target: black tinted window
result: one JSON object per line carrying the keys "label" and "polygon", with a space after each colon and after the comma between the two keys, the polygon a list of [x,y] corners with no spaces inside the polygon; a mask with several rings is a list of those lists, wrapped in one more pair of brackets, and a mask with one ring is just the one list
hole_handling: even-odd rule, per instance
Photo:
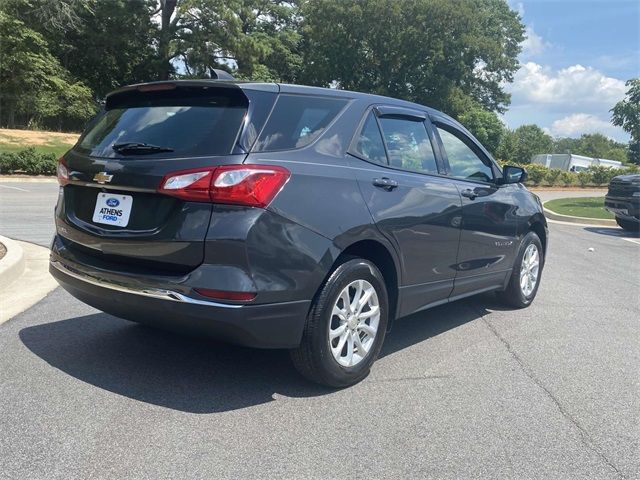
{"label": "black tinted window", "polygon": [[144,143],[168,148],[173,151],[153,154],[164,157],[218,155],[231,153],[247,109],[247,101],[241,91],[217,89],[217,92],[189,91],[182,92],[178,89],[170,92],[129,93],[120,98],[107,103],[107,109],[90,127],[80,140],[79,148],[88,151],[93,156],[109,157],[118,155],[112,148],[114,144],[137,143]]}
{"label": "black tinted window", "polygon": [[380,122],[386,144],[389,157],[389,165],[396,167],[416,171],[430,173],[438,173],[434,151],[425,127],[422,122],[390,117],[381,117]]}
{"label": "black tinted window", "polygon": [[260,151],[286,150],[304,147],[319,137],[330,123],[348,102],[344,99],[317,97],[297,95],[283,95],[279,96],[273,111],[254,149]]}
{"label": "black tinted window", "polygon": [[493,180],[493,173],[491,167],[485,164],[481,159],[462,139],[450,132],[438,126],[438,131],[446,152],[451,171],[450,175],[457,178],[489,182]]}
{"label": "black tinted window", "polygon": [[363,158],[377,163],[386,164],[387,160],[386,154],[381,134],[377,122],[373,113],[370,113],[367,118],[360,133],[357,138],[355,149],[356,153]]}

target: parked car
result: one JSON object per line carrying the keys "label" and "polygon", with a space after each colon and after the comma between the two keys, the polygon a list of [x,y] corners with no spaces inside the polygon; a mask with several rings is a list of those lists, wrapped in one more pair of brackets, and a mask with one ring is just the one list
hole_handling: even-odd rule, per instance
{"label": "parked car", "polygon": [[605,197],[605,209],[609,211],[615,215],[616,221],[621,228],[633,232],[640,232],[640,174],[629,174],[614,177],[610,182],[607,195]]}
{"label": "parked car", "polygon": [[310,380],[334,387],[348,386],[366,377],[395,319],[432,307],[483,292],[493,291],[517,309],[531,304],[539,287],[548,240],[547,226],[539,199],[522,185],[525,170],[515,167],[501,168],[463,126],[437,110],[395,99],[346,91],[302,86],[210,80],[190,80],[130,85],[108,95],[104,108],[58,165],[60,193],[55,212],[57,232],[52,245],[50,272],[76,298],[107,313],[136,322],[200,334],[251,347],[290,349],[294,365]]}

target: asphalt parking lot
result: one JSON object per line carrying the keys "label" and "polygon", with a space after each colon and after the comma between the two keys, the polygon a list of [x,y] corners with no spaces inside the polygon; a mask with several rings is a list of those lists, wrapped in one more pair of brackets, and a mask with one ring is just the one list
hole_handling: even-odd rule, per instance
{"label": "asphalt parking lot", "polygon": [[[245,349],[153,330],[106,315],[85,305],[58,289],[27,311],[0,326],[0,477],[13,479],[90,478],[518,478],[640,478],[640,239],[625,235],[620,229],[551,223],[550,248],[537,299],[530,308],[518,311],[504,309],[489,294],[438,308],[397,321],[369,378],[352,388],[334,392],[305,382],[290,366],[286,352]],[[0,234],[47,245],[53,228],[51,216],[58,190],[55,184],[0,184]]]}

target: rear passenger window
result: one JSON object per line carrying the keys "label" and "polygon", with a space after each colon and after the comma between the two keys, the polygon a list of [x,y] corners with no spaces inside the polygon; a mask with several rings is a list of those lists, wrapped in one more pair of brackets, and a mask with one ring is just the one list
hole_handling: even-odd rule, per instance
{"label": "rear passenger window", "polygon": [[390,117],[381,117],[380,122],[386,144],[389,157],[389,164],[394,167],[415,171],[429,173],[438,173],[434,151],[426,130],[425,126],[422,122]]}
{"label": "rear passenger window", "polygon": [[452,133],[440,127],[437,128],[447,156],[451,171],[450,175],[457,178],[487,182],[492,182],[494,178],[492,168],[484,163],[480,157],[461,139]]}
{"label": "rear passenger window", "polygon": [[361,157],[370,161],[382,164],[387,164],[387,159],[385,149],[381,134],[377,122],[373,113],[371,112],[368,116],[358,137],[355,148],[355,152]]}
{"label": "rear passenger window", "polygon": [[273,111],[267,122],[261,135],[254,148],[255,151],[266,151],[287,150],[301,148],[316,140],[347,103],[347,99],[280,94]]}

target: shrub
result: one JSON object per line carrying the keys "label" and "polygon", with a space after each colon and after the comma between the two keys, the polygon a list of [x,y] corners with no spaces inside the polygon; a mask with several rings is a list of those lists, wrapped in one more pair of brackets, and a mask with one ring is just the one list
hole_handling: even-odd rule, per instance
{"label": "shrub", "polygon": [[528,180],[524,183],[536,186],[540,184],[544,179],[547,173],[548,169],[541,165],[534,164],[530,164],[525,167],[528,174]]}
{"label": "shrub", "polygon": [[556,184],[557,181],[558,183],[559,178],[563,172],[562,170],[556,169],[547,169],[546,173],[544,178],[548,185],[552,186]]}
{"label": "shrub", "polygon": [[586,171],[582,171],[575,174],[577,178],[578,182],[581,187],[585,187],[591,182],[592,178],[590,172]]}
{"label": "shrub", "polygon": [[0,174],[14,174],[43,175],[55,175],[57,166],[57,159],[55,154],[49,153],[39,153],[32,147],[16,152],[0,152]]}
{"label": "shrub", "polygon": [[577,185],[578,183],[578,179],[576,174],[574,173],[569,172],[565,171],[562,171],[560,175],[558,180],[561,185],[566,186],[570,186]]}
{"label": "shrub", "polygon": [[608,185],[611,179],[616,176],[623,174],[628,172],[624,170],[618,170],[601,166],[591,166],[588,170],[591,176],[591,180],[594,185],[599,186],[604,185]]}

